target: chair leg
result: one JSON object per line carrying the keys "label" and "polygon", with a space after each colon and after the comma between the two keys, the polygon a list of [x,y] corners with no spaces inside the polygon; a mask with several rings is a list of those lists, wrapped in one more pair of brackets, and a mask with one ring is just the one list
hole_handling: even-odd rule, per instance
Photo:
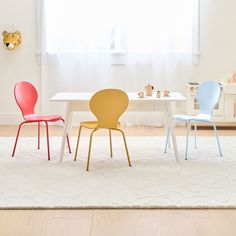
{"label": "chair leg", "polygon": [[165,147],[164,152],[165,153],[167,153],[167,149],[169,140],[170,132],[170,128],[168,128],[166,139]]}
{"label": "chair leg", "polygon": [[77,157],[79,143],[80,137],[82,126],[80,126],[79,129],[77,140],[76,148],[74,157],[74,161],[76,161]]}
{"label": "chair leg", "polygon": [[71,149],[69,139],[68,133],[66,137],[67,141],[67,145],[69,150],[70,155],[71,153]]}
{"label": "chair leg", "polygon": [[197,149],[197,123],[195,123],[195,149]]}
{"label": "chair leg", "polygon": [[111,133],[111,129],[109,129],[109,134],[110,148],[110,157],[113,157],[112,146],[112,140]]}
{"label": "chair leg", "polygon": [[185,160],[187,160],[188,156],[188,148],[189,134],[189,123],[187,120],[186,125],[186,145],[185,156]]}
{"label": "chair leg", "polygon": [[38,149],[40,149],[40,122],[38,122]]}
{"label": "chair leg", "polygon": [[90,157],[91,153],[92,139],[94,132],[96,132],[96,129],[92,131],[90,135],[89,148],[88,153],[87,166],[86,171],[89,171],[89,169]]}
{"label": "chair leg", "polygon": [[48,160],[50,160],[50,151],[49,140],[49,136],[48,123],[49,122],[45,121],[46,126],[46,130],[47,142],[47,146],[48,156]]}
{"label": "chair leg", "polygon": [[217,130],[215,125],[212,121],[212,127],[213,125],[215,135],[217,140],[218,150],[219,148],[219,153],[221,157],[223,156],[222,153],[220,144],[219,139],[217,132]]}
{"label": "chair leg", "polygon": [[12,158],[14,156],[17,144],[20,132],[21,128],[21,126],[26,122],[22,122],[19,126],[18,129],[15,142],[12,154]]}
{"label": "chair leg", "polygon": [[131,163],[130,159],[127,145],[125,136],[124,132],[120,129],[115,129],[120,132],[121,132],[123,139],[126,151],[126,153],[128,161],[129,167],[133,166],[131,164]]}

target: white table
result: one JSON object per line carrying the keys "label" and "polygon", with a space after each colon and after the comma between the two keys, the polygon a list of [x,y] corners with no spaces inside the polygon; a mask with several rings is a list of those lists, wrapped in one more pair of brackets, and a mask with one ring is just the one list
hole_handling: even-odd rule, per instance
{"label": "white table", "polygon": [[[164,111],[165,125],[166,129],[170,126],[173,145],[174,150],[176,159],[178,162],[178,151],[175,134],[172,122],[173,115],[172,110],[171,103],[182,102],[186,100],[184,96],[179,93],[172,92],[169,97],[165,97],[161,96],[161,98],[156,98],[156,94],[151,97],[139,98],[136,93],[127,93],[129,98],[129,105],[127,111]],[[66,102],[65,124],[64,127],[62,140],[61,145],[61,150],[59,159],[60,163],[63,159],[66,139],[66,134],[69,133],[71,125],[73,112],[85,111],[89,111],[89,102],[91,98],[94,93],[56,93],[51,99],[51,101],[56,102]]]}

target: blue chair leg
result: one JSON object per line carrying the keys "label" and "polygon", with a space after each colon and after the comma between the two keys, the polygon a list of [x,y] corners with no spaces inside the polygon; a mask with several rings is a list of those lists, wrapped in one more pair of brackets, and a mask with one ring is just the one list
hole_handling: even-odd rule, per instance
{"label": "blue chair leg", "polygon": [[167,133],[165,146],[164,153],[166,153],[167,152],[167,148],[169,140],[170,132],[170,128],[169,126]]}
{"label": "blue chair leg", "polygon": [[223,156],[222,153],[220,144],[219,139],[216,128],[215,124],[212,122],[212,127],[213,125],[215,135],[217,140],[218,147],[220,156],[222,157]]}
{"label": "blue chair leg", "polygon": [[195,123],[195,149],[197,149],[197,123]]}
{"label": "blue chair leg", "polygon": [[186,125],[186,145],[185,156],[185,160],[189,159],[188,158],[188,147],[189,133],[189,123],[187,120]]}

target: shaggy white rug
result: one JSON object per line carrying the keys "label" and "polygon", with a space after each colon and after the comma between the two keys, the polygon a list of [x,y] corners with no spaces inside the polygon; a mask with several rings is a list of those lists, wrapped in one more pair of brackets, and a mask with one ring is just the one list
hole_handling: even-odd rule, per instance
{"label": "shaggy white rug", "polygon": [[[47,161],[45,137],[42,142],[41,150],[37,150],[37,138],[20,138],[15,157],[10,157],[15,138],[0,138],[0,208],[77,208],[92,207],[99,208],[103,207],[114,208],[162,208],[166,207],[173,208],[184,207],[188,208],[236,207],[236,137],[220,137],[224,158],[219,158],[215,137],[199,137],[198,142],[199,148],[195,151],[190,141],[189,160],[176,163],[172,149],[167,154],[163,153],[164,137],[127,137],[128,145],[133,167],[128,167],[126,156],[121,137],[113,137],[113,158],[109,157],[109,138],[95,136],[92,151],[90,171],[85,171],[87,158],[88,138],[82,136],[77,163],[73,161],[73,155],[67,153],[63,163],[57,163],[56,158],[59,154],[60,144],[61,139],[57,137],[51,137],[51,147],[52,161]],[[177,137],[181,158],[184,154],[185,137]],[[76,142],[74,137],[71,141],[73,150]]]}

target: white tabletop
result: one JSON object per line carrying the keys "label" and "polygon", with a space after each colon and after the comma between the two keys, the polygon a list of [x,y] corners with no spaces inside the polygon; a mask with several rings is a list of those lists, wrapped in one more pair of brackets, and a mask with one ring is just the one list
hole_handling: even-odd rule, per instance
{"label": "white tabletop", "polygon": [[[66,102],[81,101],[89,101],[94,94],[93,92],[88,93],[80,92],[72,93],[74,92],[61,92],[56,94],[49,100],[52,101]],[[159,98],[156,97],[156,93],[153,94],[153,96],[146,96],[143,98],[139,98],[137,94],[138,93],[131,92],[129,92],[127,93],[130,101],[174,101],[172,102],[179,101],[185,101],[186,99],[183,95],[177,92],[171,92],[169,96],[168,97],[164,97],[162,94],[161,98]]]}

